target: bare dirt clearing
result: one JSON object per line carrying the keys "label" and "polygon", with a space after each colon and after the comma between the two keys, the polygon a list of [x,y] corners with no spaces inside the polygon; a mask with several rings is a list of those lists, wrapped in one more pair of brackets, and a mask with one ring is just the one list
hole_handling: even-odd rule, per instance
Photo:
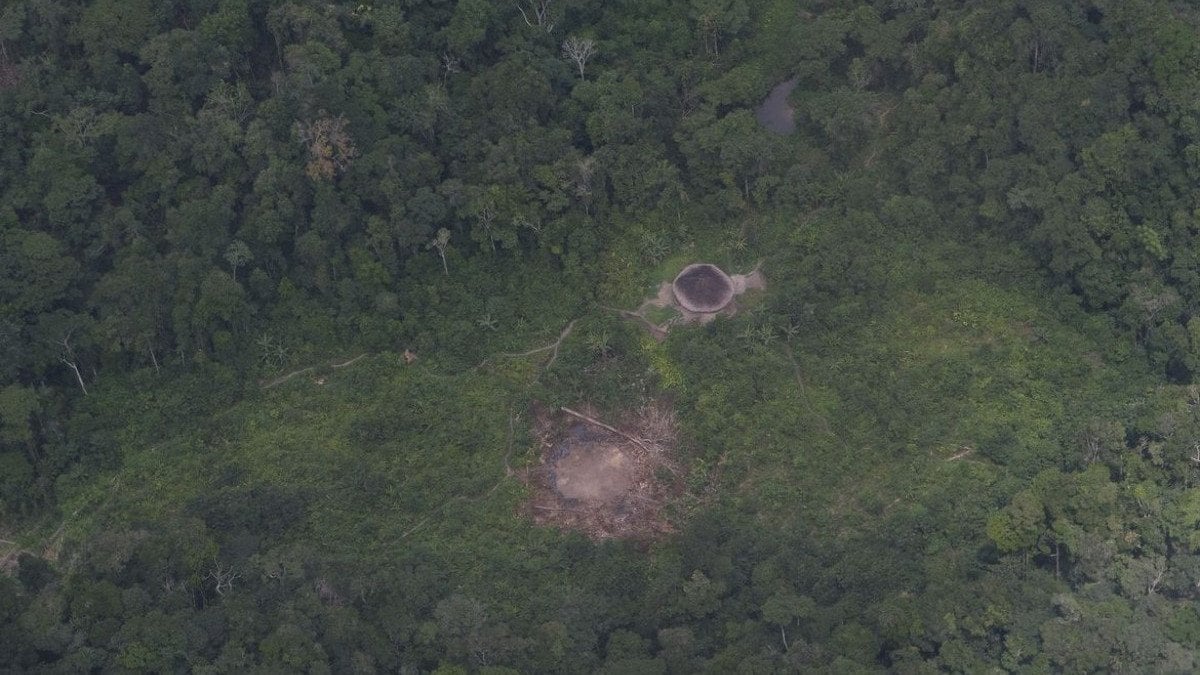
{"label": "bare dirt clearing", "polygon": [[675,418],[668,405],[659,401],[626,415],[614,426],[601,421],[593,410],[586,408],[579,412],[566,408],[555,411],[535,410],[535,430],[538,440],[538,463],[520,474],[530,491],[530,497],[522,509],[536,524],[581,532],[593,539],[624,538],[646,540],[658,538],[675,530],[668,514],[670,504],[683,492],[683,482],[673,456],[676,437]]}
{"label": "bare dirt clearing", "polygon": [[554,488],[559,495],[567,499],[597,503],[606,503],[619,500],[637,486],[634,483],[637,471],[635,460],[625,453],[618,443],[614,442],[609,432],[591,429],[586,423],[578,423],[569,428],[567,441],[556,447],[557,451],[565,454],[555,460],[552,468]]}

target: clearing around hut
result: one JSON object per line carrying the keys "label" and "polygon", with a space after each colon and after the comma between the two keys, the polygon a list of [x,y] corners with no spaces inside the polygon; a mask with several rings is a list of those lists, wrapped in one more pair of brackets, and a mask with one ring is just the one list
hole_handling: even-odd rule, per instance
{"label": "clearing around hut", "polygon": [[672,326],[679,324],[707,324],[719,315],[732,316],[738,312],[737,297],[751,290],[762,290],[766,288],[766,279],[758,266],[746,274],[728,275],[716,265],[705,263],[695,263],[687,266],[670,282],[661,282],[654,297],[646,299],[635,311],[617,310],[622,315],[641,324],[658,340],[664,339]]}

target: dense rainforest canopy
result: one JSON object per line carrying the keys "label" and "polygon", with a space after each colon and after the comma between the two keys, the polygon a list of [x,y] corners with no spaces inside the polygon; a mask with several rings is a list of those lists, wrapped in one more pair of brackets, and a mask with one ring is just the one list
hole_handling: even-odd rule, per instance
{"label": "dense rainforest canopy", "polygon": [[[1196,671],[1200,626],[1200,135],[1200,9],[1169,0],[355,0],[4,0],[0,19],[0,672],[530,672],[535,673]],[[675,411],[680,490],[662,537],[597,539],[536,523],[522,510],[529,487],[513,477],[537,462],[536,409],[583,405],[608,419],[650,403]],[[661,342],[621,314],[697,260],[740,273],[759,266],[769,287],[705,326],[676,326]],[[762,129],[754,110],[776,84],[793,78],[794,133]]]}

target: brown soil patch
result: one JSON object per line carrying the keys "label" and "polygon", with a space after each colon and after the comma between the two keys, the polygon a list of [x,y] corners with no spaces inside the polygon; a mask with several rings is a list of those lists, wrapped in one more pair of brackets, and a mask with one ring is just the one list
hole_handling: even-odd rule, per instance
{"label": "brown soil patch", "polygon": [[538,438],[538,464],[518,473],[530,490],[530,497],[521,510],[537,524],[561,529],[578,531],[595,540],[615,538],[651,540],[676,531],[668,515],[669,507],[683,491],[683,482],[673,456],[676,433],[674,416],[667,404],[659,402],[622,416],[619,420],[601,421],[595,411],[585,407],[578,411],[535,410],[535,432]]}
{"label": "brown soil patch", "polygon": [[733,285],[735,297],[749,290],[762,290],[766,288],[766,278],[758,268],[756,268],[748,274],[742,275],[732,275],[731,280]]}
{"label": "brown soil patch", "polygon": [[563,498],[594,503],[609,503],[620,499],[636,487],[633,482],[637,468],[632,458],[623,451],[619,444],[611,442],[611,435],[607,432],[596,432],[586,428],[586,423],[578,423],[568,431],[575,443],[568,453],[556,461],[554,469],[554,488]]}

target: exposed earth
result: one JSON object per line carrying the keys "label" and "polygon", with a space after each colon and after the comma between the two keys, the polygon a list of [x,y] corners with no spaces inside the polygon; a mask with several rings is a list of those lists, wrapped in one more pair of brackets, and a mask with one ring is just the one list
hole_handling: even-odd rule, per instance
{"label": "exposed earth", "polygon": [[568,442],[559,445],[558,450],[565,454],[554,461],[552,469],[555,489],[563,498],[594,503],[606,503],[619,500],[632,490],[636,471],[633,460],[621,447],[610,432],[593,430],[584,423],[578,423],[568,430]]}
{"label": "exposed earth", "polygon": [[536,524],[578,531],[595,540],[618,538],[645,540],[655,539],[675,530],[668,513],[670,504],[683,492],[683,484],[673,456],[676,432],[674,416],[667,403],[657,402],[624,416],[617,427],[599,420],[591,409],[579,412],[564,408],[556,412],[543,410],[536,413],[535,431],[538,437],[538,463],[524,472],[522,478],[530,489],[530,496],[523,509]]}

